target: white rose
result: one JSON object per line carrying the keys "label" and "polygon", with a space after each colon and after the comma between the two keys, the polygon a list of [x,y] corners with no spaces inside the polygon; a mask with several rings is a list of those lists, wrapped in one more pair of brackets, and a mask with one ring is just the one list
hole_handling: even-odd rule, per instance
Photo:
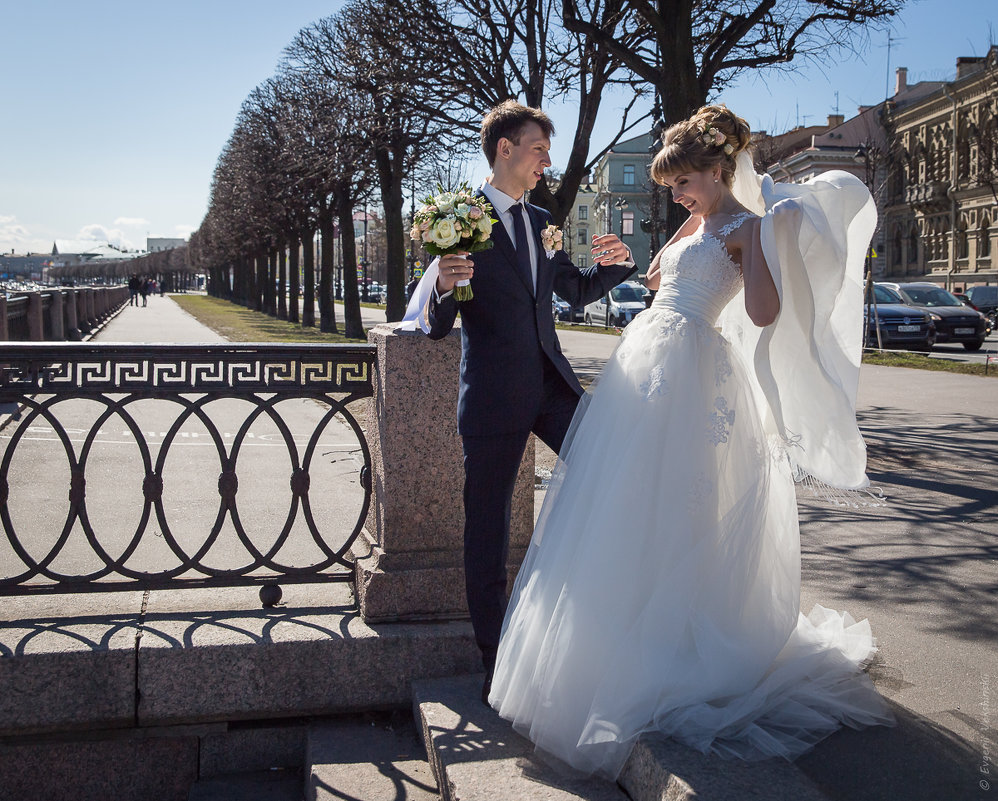
{"label": "white rose", "polygon": [[442,249],[450,248],[460,240],[460,232],[452,219],[447,218],[439,221],[431,230],[432,242]]}
{"label": "white rose", "polygon": [[488,237],[492,233],[492,221],[488,216],[484,216],[477,221],[476,225],[479,230]]}

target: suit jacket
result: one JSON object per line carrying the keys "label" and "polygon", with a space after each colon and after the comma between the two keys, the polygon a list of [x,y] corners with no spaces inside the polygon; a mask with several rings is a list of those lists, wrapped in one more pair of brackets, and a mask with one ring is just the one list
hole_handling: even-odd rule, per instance
{"label": "suit jacket", "polygon": [[452,294],[439,301],[432,297],[429,306],[430,338],[439,340],[449,333],[460,309],[462,322],[462,350],[458,404],[458,431],[465,436],[511,433],[530,429],[542,408],[545,360],[551,361],[568,385],[581,396],[581,387],[558,342],[552,311],[553,291],[574,306],[593,302],[637,270],[627,265],[592,266],[580,270],[562,250],[548,258],[540,242],[540,231],[552,221],[548,211],[527,203],[530,224],[528,234],[536,238],[538,258],[536,295],[530,277],[517,266],[516,253],[502,221],[492,227],[493,248],[474,254],[473,300],[457,303]]}

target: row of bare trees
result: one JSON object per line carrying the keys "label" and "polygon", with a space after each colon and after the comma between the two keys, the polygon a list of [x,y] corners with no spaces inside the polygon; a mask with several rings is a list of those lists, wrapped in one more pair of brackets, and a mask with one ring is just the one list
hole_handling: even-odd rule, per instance
{"label": "row of bare trees", "polygon": [[[343,333],[362,338],[354,220],[355,210],[374,202],[384,211],[386,245],[387,320],[399,320],[405,311],[406,247],[404,199],[408,185],[454,184],[454,168],[475,149],[480,118],[490,108],[510,96],[537,107],[556,102],[577,109],[570,151],[554,191],[543,183],[532,194],[532,201],[549,209],[559,224],[566,218],[589,170],[622,136],[651,126],[652,107],[666,123],[687,116],[746,69],[790,65],[795,59],[825,57],[848,46],[872,24],[883,24],[901,8],[902,0],[580,0],[349,0],[338,13],[305,27],[288,46],[274,76],[256,88],[245,101],[214,173],[208,212],[188,245],[191,264],[209,275],[209,290],[308,327],[318,323],[324,331],[339,331],[333,304],[334,240],[339,239],[345,307]],[[620,117],[608,141],[592,141],[600,112]],[[622,108],[603,109],[604,98],[622,96]],[[315,234],[322,243],[320,263],[315,265]]]}

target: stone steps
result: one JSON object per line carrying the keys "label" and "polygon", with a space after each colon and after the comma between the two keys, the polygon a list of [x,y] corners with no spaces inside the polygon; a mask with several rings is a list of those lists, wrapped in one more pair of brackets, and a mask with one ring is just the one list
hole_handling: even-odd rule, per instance
{"label": "stone steps", "polygon": [[513,731],[510,725],[480,701],[482,675],[422,680],[413,683],[415,717],[421,731],[443,801],[625,801],[810,801],[830,800],[792,763],[777,759],[754,763],[726,760],[698,752],[658,734],[644,735],[637,743],[616,784],[596,778],[582,778],[535,756],[533,744]]}
{"label": "stone steps", "polygon": [[414,718],[421,727],[424,741],[443,801],[626,801],[627,797],[616,784],[595,778],[583,778],[563,772],[537,758],[530,742],[512,731],[511,726],[480,700],[483,675],[472,675],[453,678],[417,681],[413,683]]}
{"label": "stone steps", "polygon": [[312,727],[309,732],[306,762],[305,801],[341,801],[345,799],[362,799],[366,801],[437,801],[439,797],[434,776],[420,743],[412,720],[406,714],[393,714],[338,721]]}
{"label": "stone steps", "polygon": [[351,716],[310,723],[292,724],[284,728],[269,727],[229,733],[204,749],[212,752],[203,763],[202,777],[191,789],[187,801],[342,801],[347,798],[368,801],[435,801],[439,799],[434,778],[411,717],[405,712],[386,712]]}
{"label": "stone steps", "polygon": [[659,734],[648,734],[638,740],[617,781],[634,801],[830,801],[829,797],[823,793],[792,764],[780,758],[751,763],[722,759],[713,755],[705,755]]}
{"label": "stone steps", "polygon": [[303,801],[302,780],[300,772],[280,770],[224,775],[200,780],[192,787],[187,801]]}

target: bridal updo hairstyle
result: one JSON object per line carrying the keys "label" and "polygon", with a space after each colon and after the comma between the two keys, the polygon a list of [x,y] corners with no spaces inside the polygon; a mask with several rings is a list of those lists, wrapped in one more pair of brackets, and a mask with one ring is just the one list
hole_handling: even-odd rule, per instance
{"label": "bridal updo hairstyle", "polygon": [[494,165],[496,157],[499,140],[505,138],[518,145],[524,127],[531,122],[537,123],[545,135],[549,138],[554,134],[554,127],[549,117],[540,109],[522,105],[515,100],[509,99],[492,108],[484,117],[481,128],[481,145],[490,167]]}
{"label": "bridal updo hairstyle", "polygon": [[655,156],[651,169],[651,177],[661,185],[667,176],[711,170],[715,165],[720,165],[722,178],[727,186],[731,186],[735,169],[735,156],[749,148],[751,141],[750,125],[723,105],[703,106],[691,117],[668,128],[662,136],[663,146]]}

